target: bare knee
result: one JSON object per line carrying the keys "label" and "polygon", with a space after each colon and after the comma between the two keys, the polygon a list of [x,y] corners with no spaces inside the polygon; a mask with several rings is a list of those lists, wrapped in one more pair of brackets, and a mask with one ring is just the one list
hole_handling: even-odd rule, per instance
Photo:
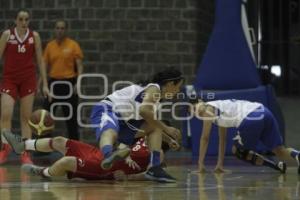
{"label": "bare knee", "polygon": [[277,156],[280,157],[284,154],[285,150],[286,149],[282,146],[279,146],[275,148],[271,151]]}
{"label": "bare knee", "polygon": [[60,151],[64,151],[65,149],[66,144],[68,140],[68,139],[61,136],[59,136],[52,139],[52,144],[53,148]]}

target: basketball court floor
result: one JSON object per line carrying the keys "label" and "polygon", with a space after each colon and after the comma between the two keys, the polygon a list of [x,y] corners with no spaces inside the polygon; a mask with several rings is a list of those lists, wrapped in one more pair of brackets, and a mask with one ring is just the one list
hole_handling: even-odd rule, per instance
{"label": "basketball court floor", "polygon": [[[14,199],[27,200],[35,199],[40,200],[52,200],[56,199],[69,200],[99,200],[103,199],[116,200],[124,199],[129,200],[177,200],[187,199],[208,200],[215,199],[219,200],[244,199],[252,199],[267,200],[274,199],[279,200],[296,199],[300,199],[300,177],[296,174],[297,168],[295,165],[288,168],[287,175],[282,175],[270,169],[263,167],[256,167],[250,166],[232,157],[226,158],[226,169],[233,171],[225,174],[216,174],[212,173],[216,158],[210,157],[207,163],[207,168],[209,172],[205,174],[199,174],[197,171],[197,166],[192,162],[187,153],[172,153],[168,160],[169,164],[167,168],[170,173],[178,179],[178,183],[166,184],[143,181],[124,181],[120,182],[112,181],[71,181],[64,178],[54,178],[51,180],[44,180],[39,177],[30,177],[20,171],[20,167],[17,159],[13,159],[8,163],[0,167],[0,200],[14,200]],[[36,159],[35,162],[39,164],[46,164],[45,159]]]}

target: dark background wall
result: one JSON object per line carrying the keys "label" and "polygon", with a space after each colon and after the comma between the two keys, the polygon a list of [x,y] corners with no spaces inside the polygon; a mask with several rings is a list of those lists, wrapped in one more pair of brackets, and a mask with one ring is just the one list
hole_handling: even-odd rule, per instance
{"label": "dark background wall", "polygon": [[[70,36],[79,42],[83,50],[85,56],[84,61],[84,73],[102,73],[108,76],[110,85],[114,80],[127,80],[134,81],[147,78],[152,74],[167,66],[174,66],[180,69],[184,74],[187,79],[187,83],[192,83],[195,76],[195,72],[206,46],[212,27],[214,19],[214,0],[0,0],[0,29],[4,30],[12,26],[17,9],[22,8],[28,8],[32,15],[31,27],[40,33],[44,45],[52,36],[55,20],[60,19],[65,19],[69,25],[69,32]],[[99,83],[96,82],[92,81],[85,81],[85,90],[94,93],[98,91]],[[15,119],[19,116],[16,112]]]}
{"label": "dark background wall", "polygon": [[139,78],[143,78],[164,67],[174,65],[181,69],[187,77],[190,83],[194,77],[195,69],[204,50],[212,28],[214,3],[210,0],[93,0],[16,0],[12,1],[0,0],[0,27],[2,30],[11,26],[17,9],[23,7],[29,9],[32,13],[31,27],[40,33],[44,44],[51,38],[55,20],[58,19],[65,19],[69,23],[70,35],[80,43],[85,55],[85,72],[94,72],[107,74],[111,78],[110,81],[117,79],[126,80],[135,80]]}

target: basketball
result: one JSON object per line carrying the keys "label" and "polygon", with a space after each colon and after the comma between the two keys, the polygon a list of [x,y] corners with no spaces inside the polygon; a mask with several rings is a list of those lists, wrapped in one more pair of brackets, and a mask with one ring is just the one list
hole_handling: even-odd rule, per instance
{"label": "basketball", "polygon": [[48,111],[43,109],[39,109],[35,111],[34,111],[31,116],[28,122],[34,134],[35,134],[38,136],[46,135],[47,134],[51,132],[54,128],[54,121]]}

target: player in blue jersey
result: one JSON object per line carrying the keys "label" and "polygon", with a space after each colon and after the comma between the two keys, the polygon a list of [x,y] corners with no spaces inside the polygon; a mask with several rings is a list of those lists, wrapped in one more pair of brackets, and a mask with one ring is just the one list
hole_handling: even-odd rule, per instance
{"label": "player in blue jersey", "polygon": [[226,134],[227,128],[235,127],[237,130],[237,135],[233,138],[234,142],[232,150],[234,155],[235,155],[240,159],[247,161],[255,165],[265,165],[285,173],[286,167],[285,163],[281,162],[276,163],[263,157],[255,152],[258,142],[261,142],[281,160],[289,160],[293,159],[297,161],[298,167],[298,172],[300,175],[299,155],[299,151],[289,148],[284,147],[277,122],[272,113],[264,106],[260,103],[238,100],[221,100],[205,102],[201,101],[194,102],[193,110],[192,112],[201,119],[203,120],[203,127],[200,141],[199,158],[199,168],[200,172],[205,172],[204,159],[206,154],[211,128],[213,123],[219,127],[219,136],[220,140],[219,147],[219,155],[217,165],[215,170],[221,172],[223,171],[223,164],[225,148]]}
{"label": "player in blue jersey", "polygon": [[157,109],[159,109],[160,101],[163,99],[171,99],[179,92],[184,81],[181,72],[173,68],[166,68],[166,69],[154,75],[153,80],[146,84],[135,84],[113,92],[93,108],[91,118],[92,123],[96,128],[96,133],[100,148],[104,156],[101,166],[103,169],[107,169],[111,168],[113,162],[117,160],[124,159],[130,152],[129,147],[114,151],[114,144],[120,142],[129,145],[133,143],[134,139],[137,135],[146,135],[148,138],[148,143],[151,154],[150,165],[146,175],[147,179],[163,182],[175,182],[175,179],[165,172],[160,165],[160,152],[162,140],[162,133],[165,133],[173,138],[179,138],[180,134],[179,130],[173,127],[167,125],[157,118]]}

